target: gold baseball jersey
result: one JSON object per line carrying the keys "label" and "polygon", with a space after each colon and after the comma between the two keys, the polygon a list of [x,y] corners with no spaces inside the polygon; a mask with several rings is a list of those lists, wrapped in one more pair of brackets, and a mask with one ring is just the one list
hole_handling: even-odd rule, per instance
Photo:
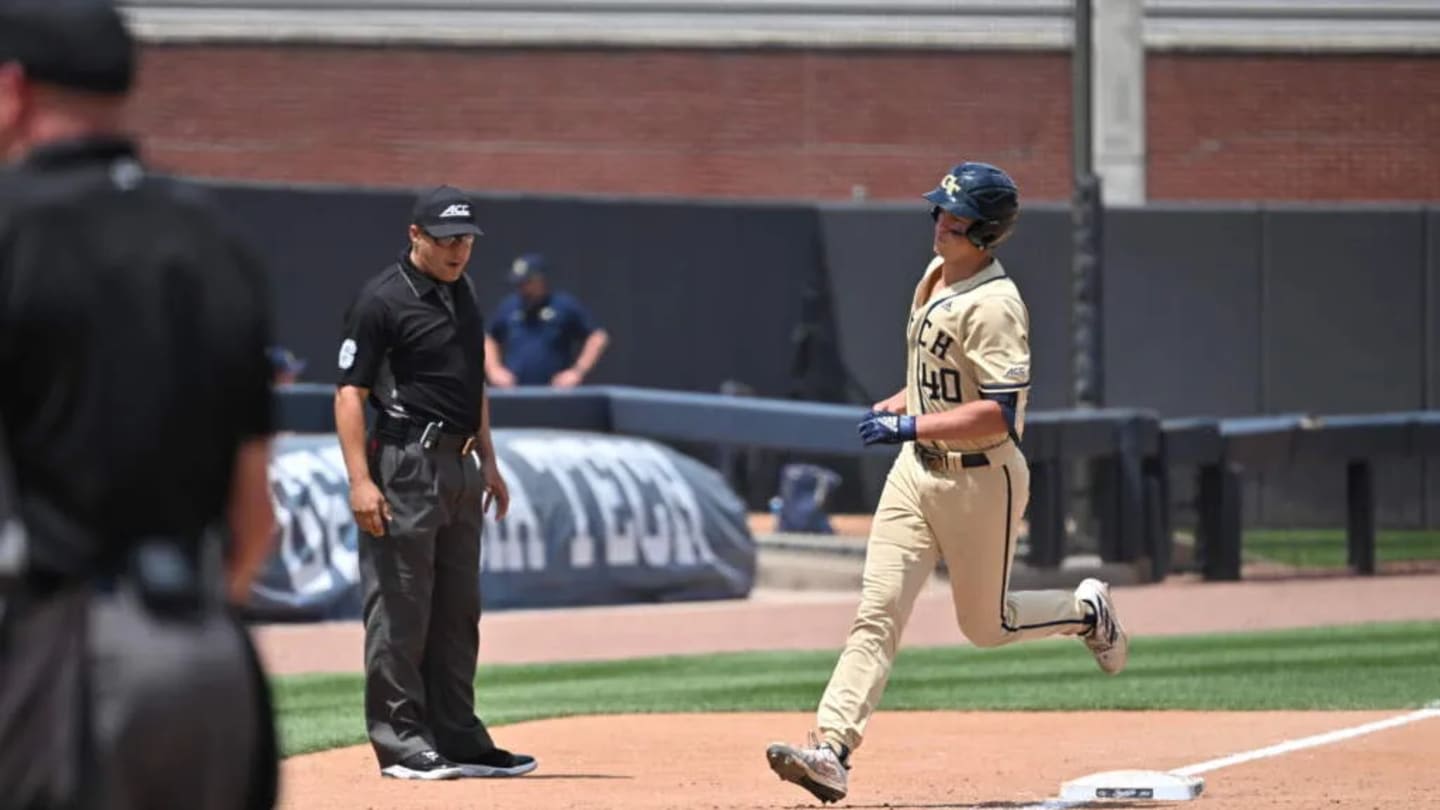
{"label": "gold baseball jersey", "polygon": [[[1029,468],[1019,448],[1003,431],[969,442],[921,443],[943,453],[987,451],[984,464],[936,470],[925,467],[908,446],[897,454],[876,509],[867,550],[860,605],[845,646],[817,710],[816,724],[822,738],[853,750],[859,746],[886,685],[901,634],[915,601],[942,557],[946,562],[957,623],[976,647],[994,647],[1028,639],[1085,632],[1087,611],[1075,591],[1011,591],[1009,583],[1018,530],[1029,500]],[[931,262],[914,294],[907,331],[907,407],[911,415],[948,410],[992,392],[1015,394],[1016,439],[1022,429],[1029,381],[1028,315],[1018,290],[997,260],[969,279],[947,286],[941,284],[941,259]]]}
{"label": "gold baseball jersey", "polygon": [[[948,286],[941,286],[942,260],[938,255],[928,266],[915,292],[907,329],[907,413],[915,415],[945,411],[988,394],[1015,393],[1014,438],[1017,444],[1022,435],[1030,378],[1028,312],[1017,288],[997,258],[977,274]],[[921,441],[922,446],[940,452],[971,452],[995,449],[1011,438],[1003,432],[969,441]]]}

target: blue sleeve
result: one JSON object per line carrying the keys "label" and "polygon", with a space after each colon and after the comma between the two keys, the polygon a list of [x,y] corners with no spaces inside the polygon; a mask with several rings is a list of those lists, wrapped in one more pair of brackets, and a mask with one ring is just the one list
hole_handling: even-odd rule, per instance
{"label": "blue sleeve", "polygon": [[571,321],[576,339],[581,340],[586,339],[599,328],[589,310],[577,299],[572,296],[566,296],[566,303],[571,312]]}
{"label": "blue sleeve", "polygon": [[1010,436],[1018,446],[1019,441],[1015,426],[1018,397],[1017,392],[990,392],[986,391],[981,394],[982,398],[998,402]]}

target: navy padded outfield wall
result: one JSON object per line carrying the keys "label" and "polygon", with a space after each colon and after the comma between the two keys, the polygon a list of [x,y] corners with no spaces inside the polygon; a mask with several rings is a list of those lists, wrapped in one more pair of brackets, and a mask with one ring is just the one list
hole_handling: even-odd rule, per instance
{"label": "navy padded outfield wall", "polygon": [[[510,514],[498,524],[487,514],[477,583],[485,610],[582,605],[746,597],[754,582],[756,551],[742,504],[713,469],[650,440],[565,431],[520,429],[494,431],[497,456],[511,494]],[[360,617],[356,528],[349,510],[347,481],[337,439],[331,434],[290,434],[279,437],[269,472],[280,532],[275,551],[253,589],[247,612],[256,619],[304,621]]]}

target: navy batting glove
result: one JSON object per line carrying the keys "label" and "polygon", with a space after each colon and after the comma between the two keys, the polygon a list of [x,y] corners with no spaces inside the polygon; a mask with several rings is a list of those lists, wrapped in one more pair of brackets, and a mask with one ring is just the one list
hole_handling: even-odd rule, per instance
{"label": "navy batting glove", "polygon": [[899,415],[891,413],[871,411],[860,422],[857,429],[864,444],[869,445],[880,443],[897,444],[916,438],[916,417],[909,415]]}

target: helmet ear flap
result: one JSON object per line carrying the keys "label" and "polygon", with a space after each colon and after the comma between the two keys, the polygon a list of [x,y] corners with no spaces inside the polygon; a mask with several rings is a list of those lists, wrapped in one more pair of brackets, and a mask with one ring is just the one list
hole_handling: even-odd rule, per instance
{"label": "helmet ear flap", "polygon": [[942,208],[937,205],[931,207],[930,214],[933,221],[938,221]]}
{"label": "helmet ear flap", "polygon": [[967,229],[965,234],[968,241],[978,249],[987,250],[995,240],[998,233],[997,222],[993,220],[975,220]]}
{"label": "helmet ear flap", "polygon": [[1013,219],[1008,223],[1003,220],[995,220],[982,220],[974,222],[966,232],[967,239],[979,249],[988,250],[997,246],[1009,236],[1013,225]]}

